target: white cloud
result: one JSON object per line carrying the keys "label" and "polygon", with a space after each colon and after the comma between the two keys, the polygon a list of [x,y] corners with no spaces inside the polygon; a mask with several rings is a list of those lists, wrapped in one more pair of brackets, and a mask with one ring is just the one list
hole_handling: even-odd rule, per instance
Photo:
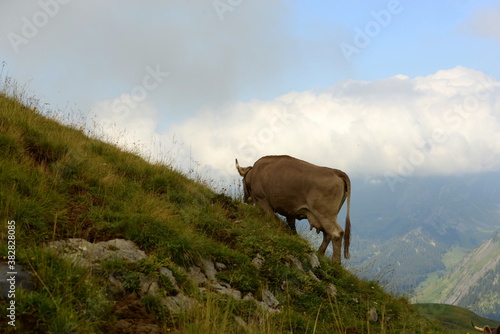
{"label": "white cloud", "polygon": [[498,19],[500,16],[500,5],[497,3],[496,5],[486,8],[481,9],[474,13],[460,28],[461,30],[473,35],[487,38],[500,39],[500,20]]}
{"label": "white cloud", "polygon": [[[209,105],[217,105],[246,96],[262,96],[272,87],[287,85],[285,75],[292,69],[304,67],[304,54],[299,55],[300,48],[297,39],[288,32],[287,9],[283,2],[254,1],[230,2],[232,10],[223,13],[223,21],[211,1],[200,0],[190,1],[179,0],[140,2],[127,0],[91,1],[84,2],[51,0],[24,2],[11,1],[1,5],[3,15],[0,21],[0,35],[5,37],[14,34],[23,42],[13,42],[8,38],[0,38],[0,46],[8,65],[19,66],[19,71],[29,73],[29,77],[16,78],[23,82],[31,80],[41,88],[36,93],[44,95],[48,91],[60,90],[64,92],[63,102],[85,99],[88,105],[78,105],[85,109],[98,100],[110,99],[140,84],[147,66],[159,66],[171,75],[148,97],[162,107],[162,113],[178,118]],[[53,4],[48,14],[45,3]]]}
{"label": "white cloud", "polygon": [[242,165],[250,165],[261,156],[272,154],[288,154],[317,164],[340,168],[351,174],[370,176],[395,176],[406,177],[412,175],[465,173],[500,169],[500,83],[481,72],[461,67],[457,67],[424,77],[409,78],[401,75],[371,82],[348,81],[321,92],[292,92],[278,97],[271,101],[254,101],[229,104],[219,110],[208,109],[168,129],[168,136],[175,136],[191,147],[191,154],[199,161],[229,175],[234,173],[234,158],[238,158]]}
{"label": "white cloud", "polygon": [[137,151],[147,156],[152,144],[158,136],[157,129],[159,114],[155,107],[146,101],[142,100],[134,101],[135,96],[127,94],[123,94],[115,99],[102,101],[95,104],[91,109],[87,122],[87,130],[91,135],[102,138],[126,149]]}

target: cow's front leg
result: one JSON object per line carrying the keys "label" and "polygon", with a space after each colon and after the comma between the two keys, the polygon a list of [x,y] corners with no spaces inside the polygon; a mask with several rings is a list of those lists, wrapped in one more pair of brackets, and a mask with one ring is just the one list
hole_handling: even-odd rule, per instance
{"label": "cow's front leg", "polygon": [[293,234],[297,234],[295,218],[291,217],[292,216],[287,216],[286,219],[288,225]]}
{"label": "cow's front leg", "polygon": [[255,202],[257,205],[259,207],[270,217],[276,218],[275,212],[274,211],[267,201],[260,199],[255,199]]}

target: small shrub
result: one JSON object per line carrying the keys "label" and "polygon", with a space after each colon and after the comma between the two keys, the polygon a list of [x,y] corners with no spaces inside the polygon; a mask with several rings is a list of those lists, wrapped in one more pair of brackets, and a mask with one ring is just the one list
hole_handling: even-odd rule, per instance
{"label": "small shrub", "polygon": [[135,272],[130,273],[126,274],[123,277],[123,286],[128,293],[134,292],[138,292],[140,288],[140,274]]}

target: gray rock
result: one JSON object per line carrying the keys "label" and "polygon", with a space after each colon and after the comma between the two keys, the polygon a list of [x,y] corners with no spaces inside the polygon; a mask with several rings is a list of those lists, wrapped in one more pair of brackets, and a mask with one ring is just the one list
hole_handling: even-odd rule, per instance
{"label": "gray rock", "polygon": [[[270,291],[266,289],[266,290],[263,291],[262,296],[262,301],[259,301],[255,300],[255,303],[262,309],[267,312],[272,314],[280,311],[279,307],[279,303],[275,297]],[[250,300],[252,299],[247,299]]]}
{"label": "gray rock", "polygon": [[147,257],[144,251],[140,250],[136,244],[130,240],[120,239],[115,239],[103,242],[95,244],[103,248],[103,253],[104,258],[111,257],[116,257],[120,259],[130,260],[128,261],[135,262],[144,259]]}
{"label": "gray rock", "polygon": [[221,271],[227,269],[227,266],[223,263],[217,262],[215,265],[217,269],[217,270]]}
{"label": "gray rock", "polygon": [[292,257],[291,259],[292,267],[303,272],[304,271],[301,261],[296,258]]}
{"label": "gray rock", "polygon": [[47,247],[54,249],[57,253],[69,258],[75,262],[85,265],[95,265],[103,260],[113,258],[113,259],[126,260],[133,262],[141,260],[147,257],[144,251],[140,250],[136,244],[129,240],[121,239],[115,239],[103,242],[91,243],[83,239],[75,238],[71,238],[66,240],[61,240],[48,243]]}
{"label": "gray rock", "polygon": [[207,259],[203,259],[202,262],[203,269],[208,279],[212,282],[216,281],[216,277],[217,271],[213,262]]}
{"label": "gray rock", "polygon": [[208,280],[207,276],[203,273],[199,267],[193,266],[189,268],[188,275],[198,286],[206,286],[208,282]]}
{"label": "gray rock", "polygon": [[320,262],[316,254],[315,253],[311,253],[309,256],[309,262],[312,268],[320,268],[321,266]]}
{"label": "gray rock", "polygon": [[125,290],[121,281],[116,278],[113,274],[109,274],[108,277],[108,293],[109,293],[113,296],[122,296],[125,294]]}
{"label": "gray rock", "polygon": [[213,283],[212,287],[214,291],[220,294],[227,295],[237,300],[239,300],[243,297],[241,297],[241,292],[238,290],[232,288],[229,284],[222,282],[218,282],[214,284]]}
{"label": "gray rock", "polygon": [[264,290],[262,294],[262,301],[260,301],[255,298],[252,293],[247,293],[243,299],[245,301],[251,301],[255,303],[260,309],[271,314],[275,313],[280,312],[279,305],[279,303],[273,294],[268,290]]}
{"label": "gray rock", "polygon": [[307,273],[311,278],[317,282],[321,282],[321,281],[310,269]]}
{"label": "gray rock", "polygon": [[372,307],[367,313],[367,317],[370,322],[377,322],[378,320],[378,316],[377,311],[375,307]]}
{"label": "gray rock", "polygon": [[275,297],[269,290],[265,289],[262,292],[262,302],[270,308],[273,309],[277,309],[279,305],[279,302]]}
{"label": "gray rock", "polygon": [[337,295],[337,289],[333,284],[329,284],[327,288],[326,289],[327,293],[332,297],[336,297]]}
{"label": "gray rock", "polygon": [[188,311],[190,309],[198,304],[196,299],[186,296],[180,293],[178,295],[169,297],[162,298],[162,303],[167,307],[172,314],[176,314]]}
{"label": "gray rock", "polygon": [[244,301],[255,301],[255,299],[252,293],[250,292],[246,294],[243,298]]}
{"label": "gray rock", "polygon": [[91,243],[83,239],[77,238],[71,238],[66,240],[61,240],[50,242],[47,245],[48,247],[53,249],[60,253],[65,253],[69,254],[74,253],[86,251],[91,244]]}
{"label": "gray rock", "polygon": [[257,254],[255,258],[252,260],[252,264],[259,270],[261,269],[263,264],[265,261],[264,257],[259,254]]}
{"label": "gray rock", "polygon": [[143,297],[147,295],[157,295],[159,292],[159,287],[158,280],[157,278],[153,279],[151,279],[141,274],[140,277],[140,287],[139,294],[142,298]]}
{"label": "gray rock", "polygon": [[181,290],[177,284],[177,283],[172,271],[166,267],[161,267],[159,270],[160,274],[167,277],[171,283],[173,287],[176,292],[180,292]]}

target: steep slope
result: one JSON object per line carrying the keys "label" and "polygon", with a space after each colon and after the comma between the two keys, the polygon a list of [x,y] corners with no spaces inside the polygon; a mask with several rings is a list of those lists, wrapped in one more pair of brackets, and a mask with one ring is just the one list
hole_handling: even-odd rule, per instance
{"label": "steep slope", "polygon": [[[62,125],[25,106],[16,99],[0,93],[0,219],[3,223],[0,235],[0,254],[5,260],[9,253],[6,222],[15,221],[16,261],[33,275],[33,291],[18,289],[15,296],[17,331],[78,333],[116,332],[125,315],[122,309],[131,308],[130,316],[140,316],[142,321],[149,321],[155,325],[151,332],[220,333],[222,327],[226,333],[247,332],[265,333],[376,332],[400,333],[406,331],[440,332],[440,327],[422,318],[406,299],[389,295],[375,282],[361,280],[327,258],[319,257],[320,265],[311,265],[308,260],[313,250],[304,239],[288,233],[283,223],[265,216],[255,208],[235,201],[185,177],[168,166],[151,164],[137,156],[106,143],[88,137],[79,130]],[[89,268],[53,252],[47,244],[77,237],[93,243],[119,238],[134,241],[147,257],[134,263],[119,259],[102,261]],[[216,279],[247,295],[263,296],[265,291],[271,292],[280,306],[280,311],[272,314],[260,312],[253,303],[219,294],[207,288],[201,289],[186,273],[192,268],[200,268],[203,263],[215,263],[218,267]],[[164,296],[174,296],[180,289],[197,306],[178,314],[165,307],[161,301]],[[142,279],[159,280],[157,294],[138,298]],[[127,295],[114,294],[109,282],[121,279]],[[0,300],[0,318],[7,319],[7,300]],[[171,271],[175,281],[159,273],[162,268]],[[254,263],[260,256],[266,260],[259,265]],[[117,247],[110,243],[109,250],[114,251]]]}
{"label": "steep slope", "polygon": [[480,246],[471,252],[449,274],[442,278],[436,283],[427,286],[423,284],[415,298],[418,302],[435,302],[461,306],[469,309],[481,315],[495,319],[500,319],[500,302],[498,299],[500,287],[499,272],[500,274],[500,232],[490,238]]}

